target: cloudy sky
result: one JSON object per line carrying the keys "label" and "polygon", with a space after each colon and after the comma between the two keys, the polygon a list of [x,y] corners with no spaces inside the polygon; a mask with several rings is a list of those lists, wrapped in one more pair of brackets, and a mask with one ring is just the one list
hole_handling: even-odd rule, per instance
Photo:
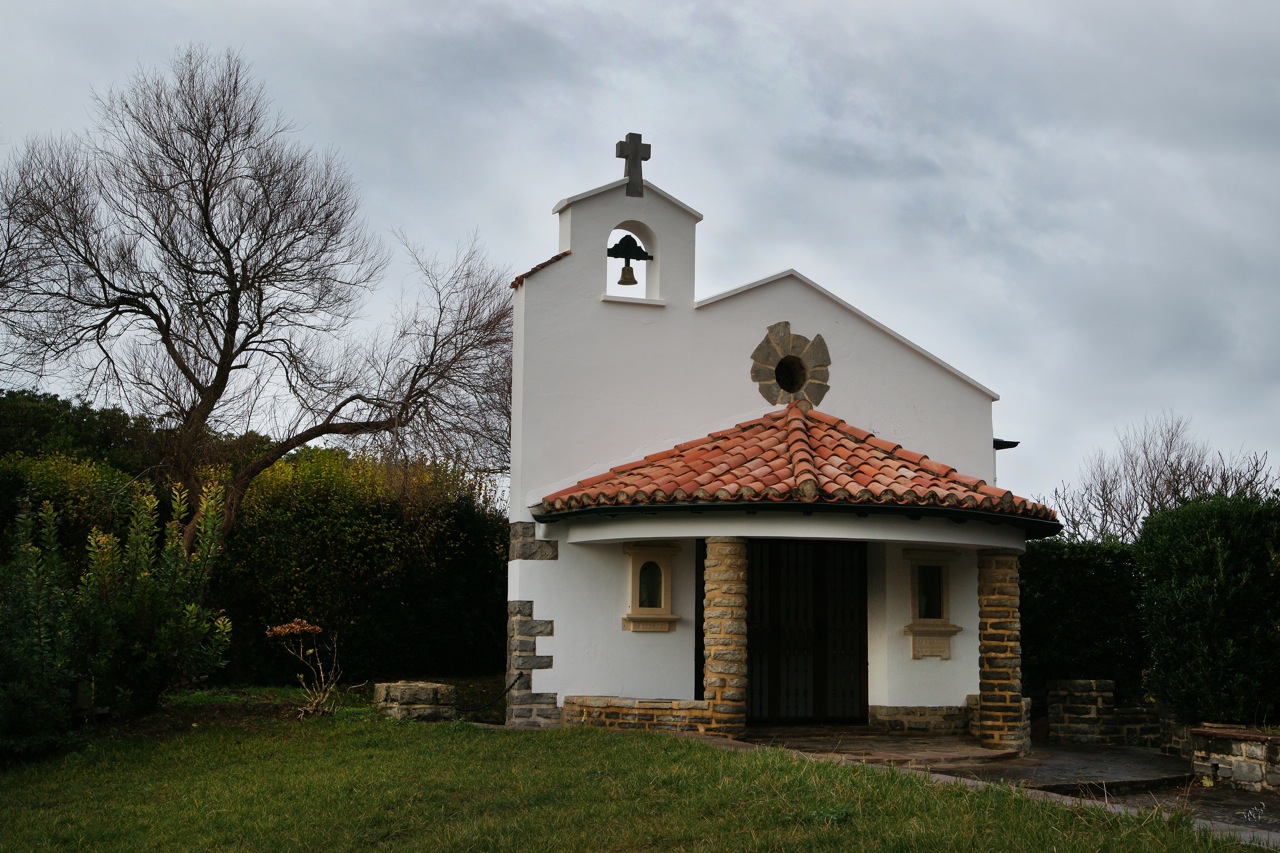
{"label": "cloudy sky", "polygon": [[[1023,442],[1001,456],[1001,485],[1036,496],[1073,477],[1090,450],[1113,443],[1116,429],[1167,409],[1192,417],[1194,431],[1223,451],[1265,451],[1280,463],[1280,5],[1272,0],[1112,0],[956,2],[558,2],[543,0],[226,0],[0,1],[0,154],[31,135],[82,130],[91,120],[90,93],[124,82],[140,64],[158,68],[190,41],[240,52],[307,144],[339,151],[359,183],[369,224],[383,234],[402,227],[414,241],[445,252],[475,230],[496,263],[518,273],[557,251],[554,202],[622,176],[612,145],[628,131],[642,132],[654,150],[644,176],[705,214],[699,229],[699,296],[706,296],[793,267],[1003,395],[994,410],[996,434]],[[399,288],[408,269],[392,267],[387,289]]]}

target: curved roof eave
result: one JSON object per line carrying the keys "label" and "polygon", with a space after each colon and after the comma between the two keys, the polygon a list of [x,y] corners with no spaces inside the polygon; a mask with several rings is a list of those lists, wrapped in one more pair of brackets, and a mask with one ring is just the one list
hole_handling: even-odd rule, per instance
{"label": "curved roof eave", "polygon": [[671,514],[738,513],[745,515],[764,513],[842,514],[864,517],[870,515],[889,515],[908,518],[942,518],[958,523],[974,522],[1010,526],[1022,530],[1028,539],[1049,538],[1062,530],[1059,521],[955,507],[860,504],[792,501],[763,502],[684,502],[638,503],[623,505],[591,506],[546,513],[539,507],[531,508],[534,520],[540,523],[552,523],[579,519],[651,516]]}

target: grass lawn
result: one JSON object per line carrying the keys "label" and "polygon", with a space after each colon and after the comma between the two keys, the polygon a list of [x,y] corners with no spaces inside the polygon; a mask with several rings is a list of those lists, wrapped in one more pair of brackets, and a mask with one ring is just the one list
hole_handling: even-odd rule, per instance
{"label": "grass lawn", "polygon": [[1055,808],[1006,790],[931,784],[903,774],[796,759],[775,751],[730,753],[687,738],[578,729],[540,732],[494,730],[463,723],[434,725],[386,720],[359,704],[328,718],[298,721],[289,717],[290,693],[212,691],[179,698],[158,715],[95,738],[84,751],[0,770],[0,851],[57,848],[128,850],[250,849],[257,850],[342,850],[378,847],[438,850],[743,850],[766,849],[913,850],[1234,850],[1243,846],[1194,833],[1184,821],[1114,816],[1096,808]]}

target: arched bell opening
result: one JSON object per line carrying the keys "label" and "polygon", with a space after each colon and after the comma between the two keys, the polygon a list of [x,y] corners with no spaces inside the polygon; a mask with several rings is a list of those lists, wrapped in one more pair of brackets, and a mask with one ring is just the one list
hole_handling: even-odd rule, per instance
{"label": "arched bell opening", "polygon": [[606,246],[607,269],[605,293],[610,296],[649,299],[658,299],[655,239],[651,230],[639,222],[629,221],[621,223],[610,232]]}

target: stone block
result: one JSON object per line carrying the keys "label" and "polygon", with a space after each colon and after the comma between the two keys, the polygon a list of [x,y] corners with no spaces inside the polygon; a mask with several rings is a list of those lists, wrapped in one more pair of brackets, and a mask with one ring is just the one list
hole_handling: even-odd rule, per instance
{"label": "stone block", "polygon": [[553,561],[558,559],[558,542],[551,540],[543,540],[532,539],[528,540],[511,541],[509,549],[509,560],[536,560]]}
{"label": "stone block", "polygon": [[445,721],[457,719],[456,709],[451,705],[447,706],[437,705],[416,705],[391,704],[382,706],[380,710],[386,715],[395,719],[406,719],[422,721]]}
{"label": "stone block", "polygon": [[391,683],[375,683],[374,702],[404,705],[421,705],[454,704],[457,689],[449,685],[427,682],[400,681]]}
{"label": "stone block", "polygon": [[554,620],[537,620],[531,619],[519,625],[520,630],[520,634],[527,637],[554,636]]}
{"label": "stone block", "polygon": [[1237,760],[1232,762],[1232,778],[1238,782],[1245,782],[1256,783],[1263,781],[1263,767],[1261,763],[1247,760]]}

